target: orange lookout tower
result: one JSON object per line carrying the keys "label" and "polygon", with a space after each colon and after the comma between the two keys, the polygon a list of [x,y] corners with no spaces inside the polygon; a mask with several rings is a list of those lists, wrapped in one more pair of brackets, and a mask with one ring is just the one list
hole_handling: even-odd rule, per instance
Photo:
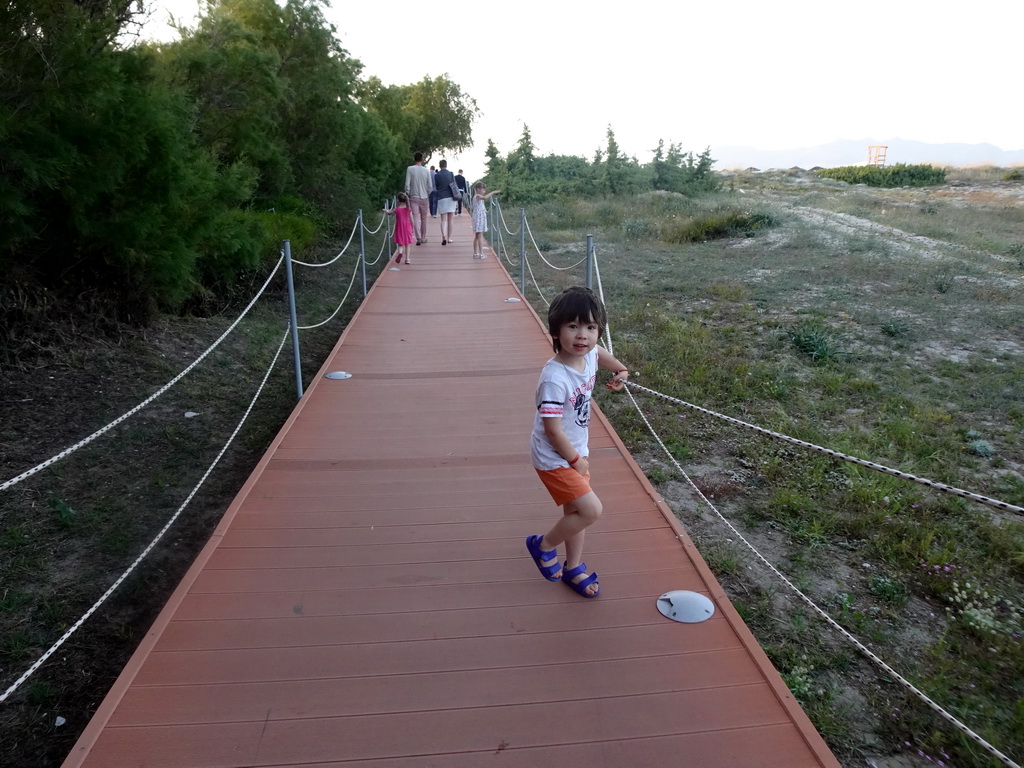
{"label": "orange lookout tower", "polygon": [[868,148],[868,157],[867,164],[871,166],[883,167],[885,166],[887,146],[883,145],[870,145]]}

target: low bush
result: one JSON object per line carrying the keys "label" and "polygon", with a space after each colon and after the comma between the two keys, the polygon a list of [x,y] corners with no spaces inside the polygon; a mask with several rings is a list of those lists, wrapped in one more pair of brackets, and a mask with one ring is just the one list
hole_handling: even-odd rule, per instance
{"label": "low bush", "polygon": [[637,217],[623,220],[622,228],[626,238],[632,240],[646,240],[656,238],[658,234],[658,227],[651,219],[644,217]]}
{"label": "low bush", "polygon": [[854,184],[864,183],[869,186],[890,188],[895,187],[916,187],[931,186],[946,183],[946,170],[929,165],[916,165],[896,164],[888,167],[868,166],[846,166],[816,171],[820,176]]}
{"label": "low bush", "polygon": [[757,230],[776,226],[779,221],[770,213],[738,211],[721,211],[696,216],[670,224],[662,230],[661,239],[668,244],[679,244],[735,237],[752,237]]}

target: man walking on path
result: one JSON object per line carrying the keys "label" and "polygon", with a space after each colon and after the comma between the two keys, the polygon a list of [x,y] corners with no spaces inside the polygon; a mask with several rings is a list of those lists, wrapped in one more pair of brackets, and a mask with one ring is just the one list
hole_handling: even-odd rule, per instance
{"label": "man walking on path", "polygon": [[430,171],[423,166],[423,155],[420,151],[414,154],[414,164],[407,168],[404,190],[409,198],[409,205],[412,212],[413,228],[416,239],[416,245],[426,242],[427,222],[429,207],[429,198],[432,188]]}
{"label": "man walking on path", "polygon": [[454,177],[457,186],[460,192],[460,196],[457,200],[457,208],[456,215],[461,215],[462,211],[463,199],[465,196],[467,189],[467,183],[465,178],[463,175],[463,170],[459,169],[458,173]]}
{"label": "man walking on path", "polygon": [[429,170],[430,176],[430,184],[429,207],[431,217],[436,217],[437,213],[437,195],[435,183],[436,171],[435,166],[430,166]]}

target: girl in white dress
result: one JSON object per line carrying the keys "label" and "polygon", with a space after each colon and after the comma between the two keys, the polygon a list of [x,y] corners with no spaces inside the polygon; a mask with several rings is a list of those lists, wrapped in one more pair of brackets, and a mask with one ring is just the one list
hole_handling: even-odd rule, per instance
{"label": "girl in white dress", "polygon": [[474,194],[472,200],[472,220],[474,235],[474,251],[473,258],[478,259],[483,259],[483,233],[488,232],[487,215],[485,203],[491,196],[499,194],[502,190],[495,190],[489,193],[485,193],[486,187],[481,181],[474,185]]}

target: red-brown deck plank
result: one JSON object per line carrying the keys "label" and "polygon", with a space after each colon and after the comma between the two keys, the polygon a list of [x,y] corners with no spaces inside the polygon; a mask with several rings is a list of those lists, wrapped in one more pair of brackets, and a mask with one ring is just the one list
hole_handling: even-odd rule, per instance
{"label": "red-brown deck plank", "polygon": [[[136,765],[199,768],[252,766],[408,768],[569,764],[625,767],[658,765],[790,768],[838,765],[723,594],[683,530],[596,409],[591,429],[592,467],[606,515],[587,533],[587,559],[601,575],[602,596],[590,601],[541,578],[525,550],[524,537],[547,529],[558,513],[528,462],[534,383],[550,351],[542,326],[526,304],[505,302],[519,292],[494,259],[472,260],[467,216],[456,220],[458,245],[413,247],[414,264],[383,273],[320,372],[65,761],[66,768]],[[678,624],[663,618],[654,606],[658,595],[677,588],[706,594],[716,603],[716,615],[701,624]],[[331,369],[354,373],[348,381],[322,378]]]}

